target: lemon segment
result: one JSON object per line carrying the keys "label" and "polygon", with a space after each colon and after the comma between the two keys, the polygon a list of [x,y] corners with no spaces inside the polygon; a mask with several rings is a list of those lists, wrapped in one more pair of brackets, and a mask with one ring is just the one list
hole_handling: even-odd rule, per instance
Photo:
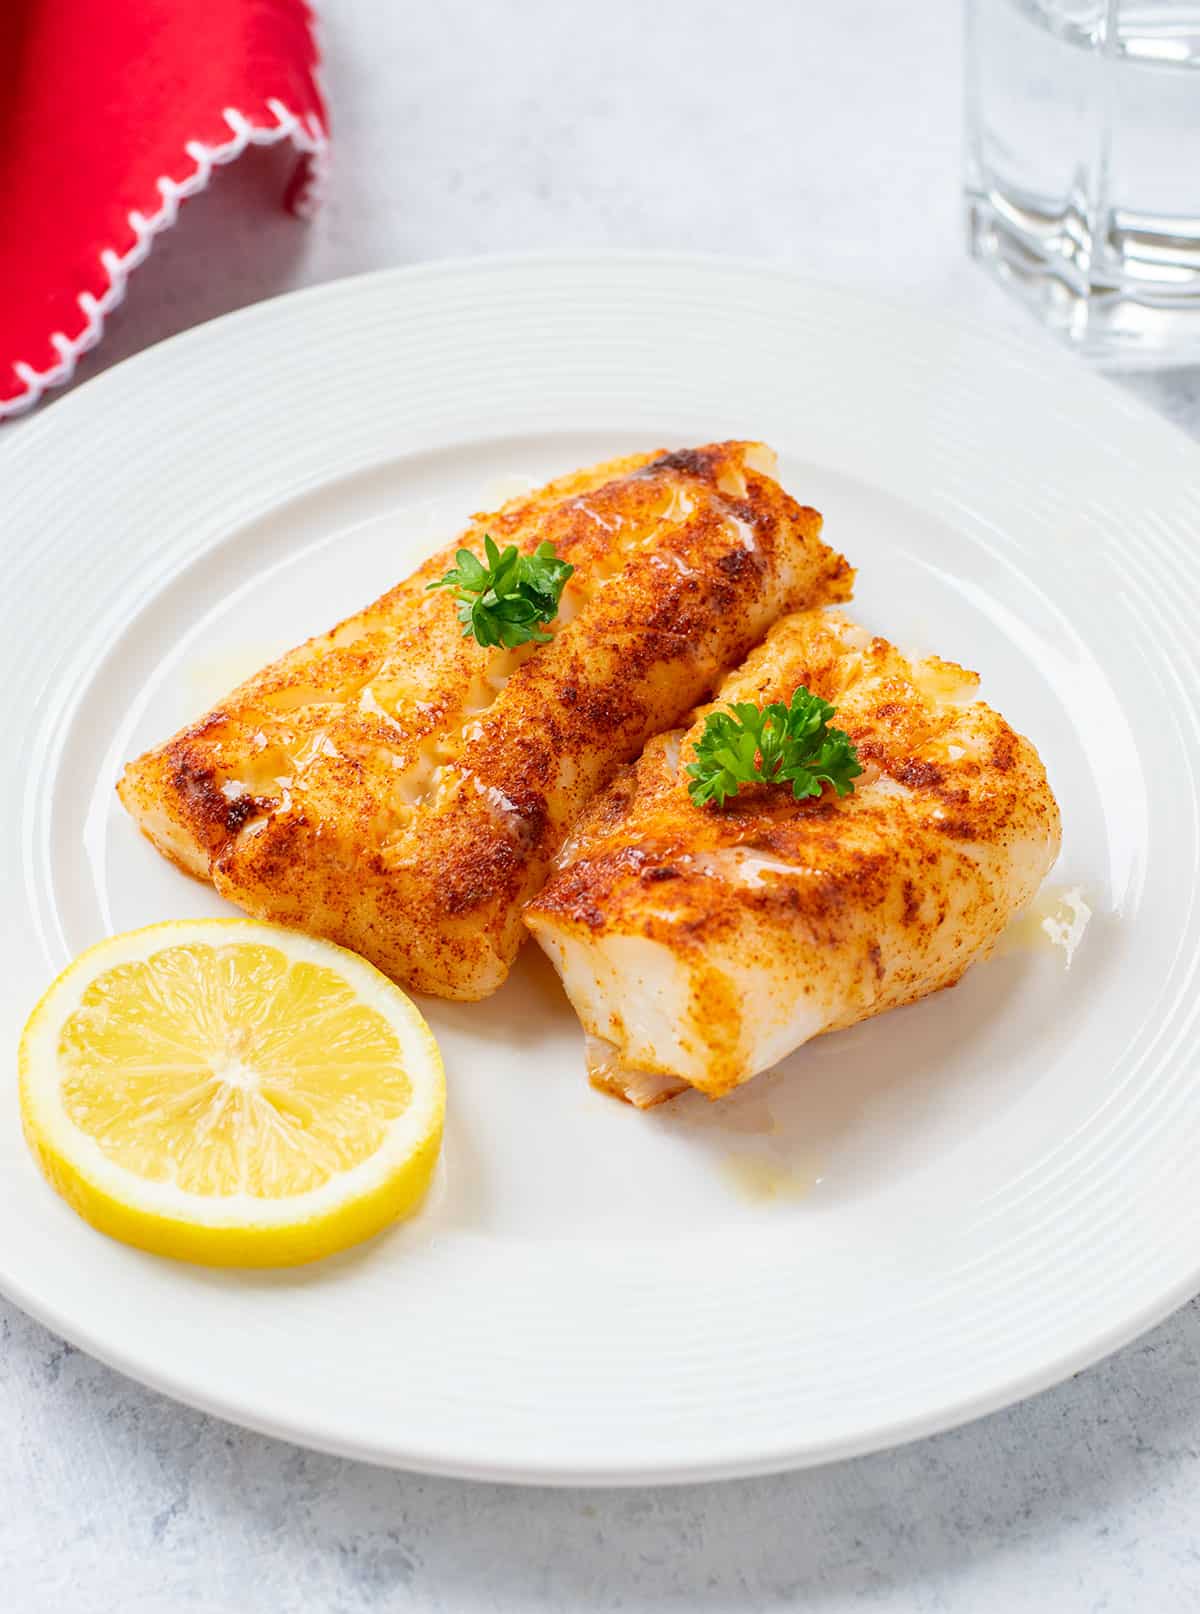
{"label": "lemon segment", "polygon": [[55,981],[29,1018],[20,1047],[20,1102],[25,1135],[44,1176],[82,1217],[111,1236],[157,1253],[208,1264],[254,1266],[303,1263],[361,1241],[415,1208],[426,1193],[441,1145],[445,1077],[430,1029],[405,994],[365,960],[330,943],[252,920],[173,921],[107,939],[80,956]]}

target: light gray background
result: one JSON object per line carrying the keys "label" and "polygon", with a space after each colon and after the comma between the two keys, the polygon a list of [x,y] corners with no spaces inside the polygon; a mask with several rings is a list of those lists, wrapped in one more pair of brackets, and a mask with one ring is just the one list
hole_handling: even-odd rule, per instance
{"label": "light gray background", "polygon": [[[969,1610],[973,1613],[1200,1610],[1200,1307],[1194,1304],[1117,1357],[1023,1407],[900,1451],[793,1476],[708,1487],[615,1493],[527,1491],[408,1477],[305,1453],[177,1407],[98,1365],[0,1301],[0,1607],[27,1614],[289,1611],[687,1610]],[[616,245],[714,250],[779,259],[811,273],[1024,329],[1024,320],[962,255],[959,200],[960,7],[957,1],[761,0],[745,7],[702,0],[475,0],[342,0],[327,7],[324,35],[337,160],[324,214],[308,227],[277,213],[281,155],[252,152],[162,239],[82,377],[195,322],[297,285],[414,259],[542,246]],[[1200,436],[1200,371],[1123,382]]]}

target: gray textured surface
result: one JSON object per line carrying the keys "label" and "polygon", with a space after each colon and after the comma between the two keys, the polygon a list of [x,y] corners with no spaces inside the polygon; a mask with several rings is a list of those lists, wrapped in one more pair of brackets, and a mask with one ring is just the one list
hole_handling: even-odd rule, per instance
{"label": "gray textured surface", "polygon": [[[296,1450],[180,1408],[110,1372],[0,1302],[0,1606],[30,1614],[274,1611],[720,1610],[1083,1611],[1200,1609],[1200,1306],[1192,1305],[1120,1355],[1025,1406],[913,1447],[811,1473],[705,1488],[609,1493],[519,1491],[394,1475]],[[245,302],[342,273],[440,255],[552,245],[678,246],[772,257],[815,273],[1020,327],[1020,317],[962,257],[958,213],[958,3],[905,7],[855,0],[821,8],[760,0],[750,24],[708,0],[523,1],[521,6],[450,0],[431,8],[341,0],[325,26],[338,161],[325,213],[310,230],[259,206],[280,184],[279,156],[255,152],[190,208],[141,273],[84,377],[155,340]],[[1200,371],[1123,382],[1200,436]]]}
{"label": "gray textured surface", "polygon": [[1020,1408],[908,1448],[812,1472],[708,1487],[619,1492],[535,1491],[418,1478],[342,1462],[238,1431],[145,1392],[11,1312],[5,1317],[0,1387],[6,1450],[0,1540],[7,1608],[27,1614],[291,1611],[443,1610],[450,1614],[502,1611],[680,1610],[701,1614],[782,1609],[936,1611],[1145,1611],[1166,1614],[1200,1607],[1200,1477],[1200,1308],[1194,1305],[1118,1356]]}

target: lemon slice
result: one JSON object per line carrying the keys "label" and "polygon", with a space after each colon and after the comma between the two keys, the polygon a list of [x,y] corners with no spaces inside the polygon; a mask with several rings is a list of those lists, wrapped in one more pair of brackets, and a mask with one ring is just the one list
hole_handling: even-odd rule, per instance
{"label": "lemon slice", "polygon": [[109,938],[81,955],[53,983],[29,1019],[20,1047],[20,1102],[26,1137],[48,1182],[91,1224],[115,1238],[158,1253],[206,1264],[257,1266],[304,1263],[358,1242],[417,1207],[428,1186],[441,1144],[445,1082],[438,1048],[424,1020],[403,992],[366,961],[340,947],[274,926],[245,920],[174,921]]}

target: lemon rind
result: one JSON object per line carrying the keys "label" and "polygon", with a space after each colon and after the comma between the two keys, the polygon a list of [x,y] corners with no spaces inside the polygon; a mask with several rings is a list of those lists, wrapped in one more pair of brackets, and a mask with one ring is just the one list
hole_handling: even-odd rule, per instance
{"label": "lemon rind", "polygon": [[[154,1253],[206,1265],[269,1266],[305,1263],[361,1242],[414,1211],[426,1195],[438,1159],[444,1122],[444,1073],[440,1053],[429,1027],[403,991],[363,958],[335,944],[253,919],[211,919],[163,922],[103,940],[79,955],[46,990],[27,1022],[19,1054],[19,1086],[22,1123],[31,1152],[48,1182],[86,1222],[116,1239]],[[95,976],[120,964],[145,958],[165,944],[218,943],[223,940],[280,946],[290,959],[330,965],[330,953],[358,995],[385,1014],[400,1036],[407,1065],[424,1064],[434,1080],[414,1084],[412,1104],[391,1126],[383,1145],[365,1160],[309,1192],[270,1200],[244,1194],[211,1197],[148,1181],[116,1163],[68,1118],[61,1101],[55,1053],[62,1026]]]}

